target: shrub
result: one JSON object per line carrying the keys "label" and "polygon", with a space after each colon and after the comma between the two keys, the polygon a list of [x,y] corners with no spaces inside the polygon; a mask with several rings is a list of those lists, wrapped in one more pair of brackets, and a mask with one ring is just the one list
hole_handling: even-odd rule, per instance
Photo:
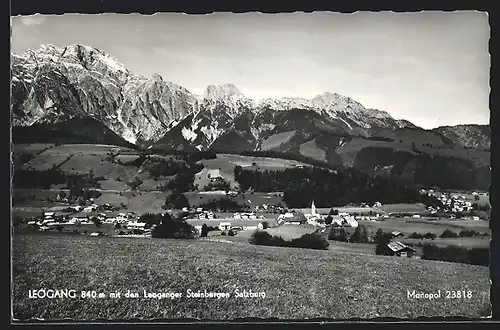
{"label": "shrub", "polygon": [[116,228],[114,229],[121,229],[122,227],[120,223],[116,223],[114,227]]}
{"label": "shrub", "polygon": [[473,237],[479,235],[479,233],[474,230],[463,230],[457,235],[460,237]]}
{"label": "shrub", "polygon": [[287,246],[287,242],[281,237],[271,235],[265,231],[256,230],[252,235],[249,241],[252,244],[256,245],[277,246]]}
{"label": "shrub", "polygon": [[222,231],[221,234],[222,236],[226,236],[226,231]]}
{"label": "shrub", "polygon": [[269,223],[267,221],[263,221],[265,222],[262,222],[263,229],[265,229],[269,228]]}
{"label": "shrub", "polygon": [[265,231],[258,230],[254,232],[249,240],[251,244],[258,245],[274,246],[289,247],[299,248],[318,249],[324,250],[328,249],[329,244],[327,240],[321,235],[313,233],[314,234],[305,234],[298,238],[293,239],[289,241],[284,240],[281,236],[275,236],[271,235]]}
{"label": "shrub", "polygon": [[428,232],[429,233],[424,234],[423,237],[425,239],[432,239],[432,240],[436,238],[437,236],[436,234]]}
{"label": "shrub", "polygon": [[237,232],[233,230],[229,230],[228,232],[228,236],[234,236],[238,233]]}
{"label": "shrub", "polygon": [[93,222],[95,226],[99,228],[102,224],[102,221],[96,217],[92,217],[91,220]]}
{"label": "shrub", "polygon": [[456,238],[459,236],[456,233],[448,229],[444,230],[443,233],[439,236],[442,238]]}
{"label": "shrub", "polygon": [[410,237],[408,238],[420,239],[424,238],[424,235],[419,233],[414,232],[408,236]]}
{"label": "shrub", "polygon": [[327,250],[329,246],[329,242],[321,235],[313,233],[311,234],[305,234],[298,238],[291,240],[288,245],[292,247],[303,248],[323,250]]}

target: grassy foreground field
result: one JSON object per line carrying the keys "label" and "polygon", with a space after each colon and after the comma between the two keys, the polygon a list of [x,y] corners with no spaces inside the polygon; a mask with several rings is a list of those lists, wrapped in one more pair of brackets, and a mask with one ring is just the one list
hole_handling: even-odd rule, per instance
{"label": "grassy foreground field", "polygon": [[[15,235],[13,242],[13,314],[16,319],[41,318],[48,320],[70,318],[75,320],[114,319],[191,318],[224,320],[245,317],[292,319],[313,318],[351,318],[441,316],[455,315],[477,317],[489,306],[489,271],[487,267],[403,258],[374,256],[339,252],[244,245],[236,243],[150,239],[83,237],[54,237],[50,235]],[[73,289],[78,292],[92,290],[102,293],[122,291],[122,298],[90,298],[28,299],[28,289]],[[185,293],[189,289],[195,291],[230,292],[230,298],[188,298]],[[442,291],[443,298],[434,300],[408,299],[407,290],[430,292]],[[143,298],[143,290],[150,292],[183,292],[183,297],[171,299]],[[471,290],[471,299],[445,299],[444,290]],[[266,293],[264,298],[237,298],[234,294],[235,289]],[[139,293],[140,298],[123,298],[127,290]]]}

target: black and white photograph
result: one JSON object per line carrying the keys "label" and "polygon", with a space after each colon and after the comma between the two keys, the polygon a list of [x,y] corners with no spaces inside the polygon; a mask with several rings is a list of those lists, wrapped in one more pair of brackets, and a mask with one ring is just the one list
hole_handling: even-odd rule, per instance
{"label": "black and white photograph", "polygon": [[336,320],[392,318],[411,320],[422,317],[462,317],[482,320],[491,318],[490,287],[490,180],[490,28],[486,11],[368,12],[345,13],[316,11],[269,14],[259,12],[195,14],[184,13],[23,15],[11,16],[11,274],[11,322],[165,321],[306,320]]}

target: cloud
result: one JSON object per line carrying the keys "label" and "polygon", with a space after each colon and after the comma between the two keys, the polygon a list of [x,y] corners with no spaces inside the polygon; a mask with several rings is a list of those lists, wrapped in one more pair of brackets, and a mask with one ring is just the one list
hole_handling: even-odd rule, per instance
{"label": "cloud", "polygon": [[21,21],[24,25],[29,26],[39,25],[44,23],[46,19],[46,17],[40,16],[32,16],[28,17],[21,17]]}

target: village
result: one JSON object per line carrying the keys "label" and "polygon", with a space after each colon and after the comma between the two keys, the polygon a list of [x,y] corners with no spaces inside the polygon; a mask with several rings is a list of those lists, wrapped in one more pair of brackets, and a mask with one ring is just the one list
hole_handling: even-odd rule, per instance
{"label": "village", "polygon": [[[227,213],[204,209],[200,207],[185,207],[180,210],[166,210],[166,212],[180,216],[188,223],[194,227],[198,237],[202,232],[202,226],[207,226],[217,233],[210,235],[225,236],[234,236],[246,231],[245,238],[253,231],[279,228],[288,228],[295,226],[298,230],[302,227],[312,229],[312,232],[325,233],[328,228],[337,227],[356,229],[359,225],[359,221],[365,222],[380,222],[398,215],[394,213],[389,213],[382,211],[382,204],[377,202],[372,205],[359,205],[355,212],[348,212],[331,209],[327,212],[320,212],[313,201],[309,209],[289,210],[283,207],[269,204],[255,205],[250,212],[239,212]],[[26,222],[28,226],[42,232],[69,232],[94,236],[139,237],[145,238],[151,237],[151,233],[155,226],[141,221],[141,214],[130,211],[119,211],[117,207],[107,203],[99,205],[91,198],[85,206],[78,205],[58,206],[48,208],[41,217],[30,219]],[[427,213],[449,211],[450,213],[469,210],[472,204],[459,196],[453,196],[449,198],[443,194],[439,199],[446,208],[427,208]],[[392,239],[387,245],[391,255],[413,257],[417,250],[398,240],[404,236],[399,230],[391,230]],[[406,214],[407,218],[421,219],[420,211],[413,214]]]}

